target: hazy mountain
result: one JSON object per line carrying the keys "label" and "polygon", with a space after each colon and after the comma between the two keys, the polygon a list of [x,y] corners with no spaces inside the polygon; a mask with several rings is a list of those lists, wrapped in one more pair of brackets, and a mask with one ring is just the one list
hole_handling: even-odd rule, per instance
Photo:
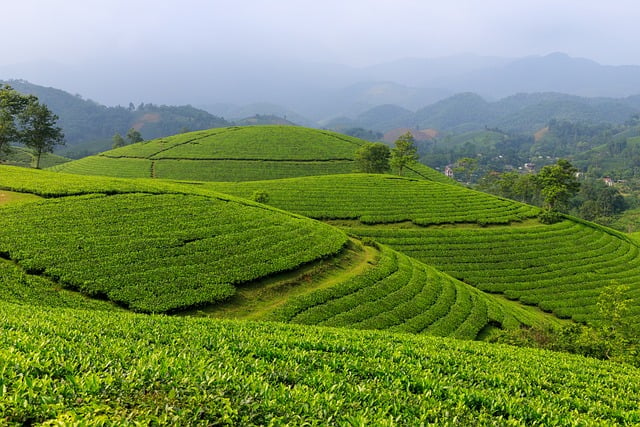
{"label": "hazy mountain", "polygon": [[546,56],[522,58],[499,66],[495,66],[448,78],[442,78],[438,83],[430,82],[434,87],[445,87],[458,91],[472,91],[493,98],[500,98],[522,92],[558,92],[588,97],[622,97],[637,94],[640,90],[640,66],[605,66],[587,59],[573,58],[561,53],[554,53]]}
{"label": "hazy mountain", "polygon": [[398,106],[390,105],[376,107],[351,119],[335,120],[329,123],[337,127],[346,123],[352,127],[362,127],[384,132],[398,128],[425,129],[433,128],[439,131],[462,132],[495,127],[509,131],[532,133],[547,125],[551,119],[567,120],[577,122],[608,123],[622,123],[640,111],[640,96],[623,98],[588,98],[556,93],[517,94],[491,103],[475,93],[461,93],[422,108],[413,113]]}
{"label": "hazy mountain", "polygon": [[36,85],[25,81],[12,80],[5,82],[21,93],[34,95],[54,113],[59,116],[58,125],[63,129],[65,136],[66,150],[81,151],[88,153],[100,151],[110,147],[111,139],[116,132],[125,135],[130,128],[137,128],[145,139],[149,139],[176,134],[188,130],[195,130],[226,126],[230,123],[205,111],[189,106],[173,106],[146,104],[112,107],[108,107],[58,89]]}
{"label": "hazy mountain", "polygon": [[[321,123],[340,116],[354,117],[375,106],[393,104],[415,111],[456,93],[467,92],[477,93],[488,100],[496,100],[520,93],[557,92],[590,97],[627,97],[640,93],[640,66],[605,66],[592,61],[560,54],[511,59],[468,55],[428,59],[408,59],[359,68],[336,64],[312,63],[294,60],[264,59],[241,59],[231,56],[191,58],[187,57],[145,58],[144,53],[136,59],[122,64],[95,63],[83,66],[68,66],[57,64],[25,64],[0,68],[0,78],[19,78],[76,93],[108,105],[149,103],[173,105],[187,104],[208,106],[228,104],[240,107],[255,104],[279,105],[289,118],[294,112],[314,123]],[[282,114],[257,110],[236,117],[258,114]]]}

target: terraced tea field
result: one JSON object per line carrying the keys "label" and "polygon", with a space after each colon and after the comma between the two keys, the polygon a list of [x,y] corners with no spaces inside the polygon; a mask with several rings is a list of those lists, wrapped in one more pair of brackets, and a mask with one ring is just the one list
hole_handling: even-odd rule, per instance
{"label": "terraced tea field", "polygon": [[433,182],[378,175],[345,175],[240,183],[209,183],[206,187],[246,197],[258,189],[269,194],[269,204],[337,225],[349,233],[378,241],[484,291],[502,294],[525,303],[535,305],[558,316],[584,322],[597,322],[601,319],[597,307],[598,298],[611,286],[624,285],[631,287],[625,296],[630,306],[627,320],[640,327],[640,258],[638,241],[610,229],[574,219],[549,226],[538,223],[535,218],[539,212],[537,208],[462,188]]}
{"label": "terraced tea field", "polygon": [[[134,181],[60,174],[7,167],[0,179],[0,186],[46,195],[50,198],[30,203],[29,207],[6,205],[1,216],[0,254],[18,263],[25,271],[44,275],[60,285],[93,296],[101,296],[134,310],[146,312],[170,312],[221,303],[234,295],[238,287],[279,273],[296,270],[312,261],[341,254],[348,241],[344,233],[328,225],[215,193],[200,186],[166,183],[159,181]],[[358,275],[339,278],[332,286],[321,291],[312,286],[301,296],[292,299],[286,290],[277,295],[279,315],[264,309],[264,317],[286,321],[333,324],[342,317],[341,324],[361,328],[406,330],[472,339],[490,325],[510,326],[547,324],[553,320],[504,301],[483,294],[393,250],[383,248],[380,261],[361,269]],[[330,295],[349,296],[338,303],[344,311],[353,310],[347,321],[342,314],[335,319],[315,318],[299,313],[312,307],[299,305],[312,300],[316,306],[332,307],[335,303]],[[292,307],[298,307],[295,316],[288,314]],[[392,309],[395,303],[402,304],[402,308]],[[199,194],[188,194],[189,189]]]}
{"label": "terraced tea field", "polygon": [[[78,174],[136,178],[157,178],[206,181],[244,181],[318,175],[353,173],[357,170],[354,160],[355,151],[366,141],[333,132],[293,126],[252,126],[248,127],[232,127],[193,132],[144,142],[123,147],[54,167],[55,171]],[[417,163],[407,167],[408,175],[420,178],[453,183],[441,173]]]}
{"label": "terraced tea field", "polygon": [[397,223],[409,221],[416,225],[474,223],[483,225],[511,223],[537,217],[540,212],[539,208],[456,186],[423,180],[376,174],[350,174],[238,183],[207,183],[206,188],[251,199],[253,193],[258,190],[266,192],[270,198],[267,204],[316,219],[331,220],[355,220],[367,224]]}
{"label": "terraced tea field", "polygon": [[234,293],[236,285],[278,272],[289,270],[316,259],[338,253],[348,240],[344,234],[328,226],[305,219],[218,199],[183,195],[162,195],[130,194],[128,195],[67,197],[62,199],[31,203],[28,209],[6,207],[0,219],[0,252],[14,260],[27,271],[41,273],[54,278],[66,287],[78,290],[88,295],[106,295],[109,299],[136,310],[148,312],[165,312],[224,300]]}
{"label": "terraced tea field", "polygon": [[468,339],[475,339],[482,330],[492,324],[510,328],[526,325],[542,326],[551,322],[535,312],[529,312],[510,303],[487,295],[398,252],[383,247],[380,258],[375,266],[366,273],[327,289],[307,294],[289,301],[268,318],[282,321],[314,325],[347,327],[361,329],[385,329],[393,331],[419,333]]}
{"label": "terraced tea field", "polygon": [[627,320],[640,327],[640,251],[638,243],[612,230],[592,224],[575,220],[567,220],[550,226],[539,225],[527,227],[472,229],[445,228],[441,229],[385,229],[366,227],[350,228],[349,232],[385,243],[408,255],[431,265],[483,290],[494,293],[499,292],[528,304],[535,304],[561,317],[570,317],[575,320],[597,322],[599,317],[596,305],[599,297],[609,286],[626,285],[629,289],[625,296],[630,307]]}

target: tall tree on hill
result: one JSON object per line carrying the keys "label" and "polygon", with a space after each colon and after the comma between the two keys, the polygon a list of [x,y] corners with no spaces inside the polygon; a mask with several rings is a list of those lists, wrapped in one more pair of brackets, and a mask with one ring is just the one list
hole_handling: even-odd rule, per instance
{"label": "tall tree on hill", "polygon": [[23,95],[16,91],[10,85],[0,85],[0,154],[6,154],[10,152],[10,144],[19,142],[20,138],[20,134],[17,121],[17,117],[27,106],[29,102],[29,97]]}
{"label": "tall tree on hill", "polygon": [[144,141],[139,131],[133,128],[131,128],[127,133],[127,140],[128,138],[130,144],[132,144]]}
{"label": "tall tree on hill", "polygon": [[118,133],[116,133],[112,138],[112,149],[114,149],[122,147],[126,145],[126,143],[123,137]]}
{"label": "tall tree on hill", "polygon": [[556,164],[543,167],[536,176],[536,182],[540,189],[541,193],[544,198],[545,207],[551,210],[555,210],[562,205],[566,204],[569,199],[578,192],[580,185],[576,176],[578,170],[568,161],[564,159],[559,159]]}
{"label": "tall tree on hill", "polygon": [[388,146],[382,143],[367,143],[359,147],[355,154],[355,160],[359,171],[367,173],[384,173],[390,170],[389,164],[390,150]]}
{"label": "tall tree on hill", "polygon": [[56,126],[58,116],[54,114],[44,105],[39,103],[35,97],[29,97],[29,102],[26,107],[19,116],[19,120],[21,125],[21,136],[20,140],[24,145],[33,150],[36,154],[36,162],[35,166],[38,170],[40,166],[40,161],[42,153],[51,153],[56,145],[64,145],[64,135],[61,128]]}
{"label": "tall tree on hill", "polygon": [[395,147],[391,149],[390,165],[397,171],[399,175],[402,176],[403,170],[407,165],[418,160],[418,156],[413,135],[409,131],[399,137],[395,142]]}

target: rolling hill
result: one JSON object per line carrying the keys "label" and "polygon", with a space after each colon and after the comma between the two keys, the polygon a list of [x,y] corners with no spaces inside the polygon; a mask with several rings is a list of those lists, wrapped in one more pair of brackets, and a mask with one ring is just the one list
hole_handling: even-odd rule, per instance
{"label": "rolling hill", "polygon": [[[193,132],[131,145],[81,159],[52,169],[62,172],[90,175],[100,175],[126,177],[139,177],[205,181],[244,181],[318,175],[353,173],[356,168],[354,160],[355,150],[367,141],[332,132],[293,126],[248,126],[244,127],[232,127]],[[416,163],[408,169],[412,176],[447,182],[452,182],[443,175],[423,165]]]}
{"label": "rolling hill", "polygon": [[[611,230],[571,218],[550,226],[538,223],[539,209],[448,184],[442,175],[429,170],[419,178],[345,173],[267,180],[274,169],[241,170],[242,162],[290,163],[298,175],[307,164],[345,160],[361,142],[327,132],[288,127],[251,127],[203,131],[129,146],[90,158],[96,169],[83,168],[79,160],[55,168],[79,167],[83,175],[0,166],[0,370],[0,422],[12,425],[98,423],[180,425],[345,425],[638,424],[639,369],[630,366],[571,355],[435,337],[482,339],[495,328],[547,327],[564,323],[555,316],[598,322],[594,304],[601,293],[617,283],[628,284],[629,321],[638,325],[638,243]],[[261,177],[255,182],[201,182],[213,178],[204,163],[225,161],[235,173]],[[267,195],[270,206],[246,200],[258,190]],[[163,180],[157,173],[170,165],[176,181]],[[90,173],[141,176],[143,180],[94,175]],[[178,317],[130,312],[181,313]],[[554,312],[555,317],[521,301]]]}
{"label": "rolling hill", "polygon": [[611,229],[570,217],[559,223],[551,225],[540,224],[535,218],[540,211],[536,208],[463,188],[434,182],[379,175],[348,175],[240,183],[209,183],[208,188],[242,196],[258,190],[270,194],[269,203],[280,208],[330,222],[341,227],[350,234],[375,240],[448,273],[459,280],[491,293],[500,293],[527,304],[533,304],[560,317],[566,317],[583,322],[598,323],[602,316],[597,307],[599,297],[613,286],[626,285],[625,297],[630,307],[625,319],[637,328],[640,324],[640,248],[637,242]]}
{"label": "rolling hill", "polygon": [[[492,297],[387,247],[364,247],[357,241],[349,240],[343,231],[326,224],[209,190],[202,185],[169,183],[158,180],[133,180],[72,175],[18,168],[4,167],[0,176],[0,188],[47,197],[18,204],[9,203],[2,206],[0,254],[20,266],[27,274],[50,279],[58,286],[108,300],[139,312],[166,313],[199,309],[221,317],[247,317],[324,325],[333,316],[311,317],[300,313],[332,310],[338,324],[369,329],[393,329],[473,339],[492,326],[510,328],[555,323],[553,319],[505,300]],[[227,304],[239,305],[240,309],[227,316]],[[351,311],[346,320],[341,311]]]}

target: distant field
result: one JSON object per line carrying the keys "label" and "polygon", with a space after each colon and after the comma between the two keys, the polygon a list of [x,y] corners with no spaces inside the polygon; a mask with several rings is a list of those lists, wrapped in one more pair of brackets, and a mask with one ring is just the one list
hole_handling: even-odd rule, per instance
{"label": "distant field", "polygon": [[[97,175],[119,177],[138,177],[209,181],[245,181],[305,176],[352,173],[357,170],[354,160],[355,150],[366,141],[333,132],[294,126],[282,126],[273,125],[221,128],[187,133],[126,146],[52,168],[56,171],[86,175]],[[453,182],[440,173],[423,165],[416,163],[406,168],[408,176],[444,182]]]}

